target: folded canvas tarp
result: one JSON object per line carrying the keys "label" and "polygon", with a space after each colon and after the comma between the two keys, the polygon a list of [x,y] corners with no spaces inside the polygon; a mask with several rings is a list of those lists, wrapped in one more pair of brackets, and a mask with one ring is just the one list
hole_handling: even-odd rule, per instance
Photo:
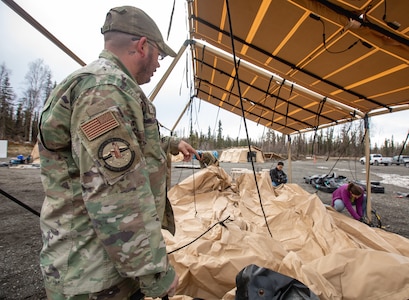
{"label": "folded canvas tarp", "polygon": [[171,161],[174,162],[179,162],[183,161],[184,157],[182,153],[180,151],[178,155],[171,155]]}
{"label": "folded canvas tarp", "polygon": [[[163,230],[170,254],[170,259],[180,278],[180,282],[176,299],[188,299],[193,298],[234,300],[236,275],[245,267],[252,264],[271,269],[296,279],[308,286],[321,299],[407,299],[409,295],[409,240],[401,236],[368,226],[334,210],[324,205],[316,194],[310,194],[295,184],[287,184],[275,189],[272,187],[268,172],[257,173],[257,180],[263,206],[261,207],[253,174],[245,172],[233,182],[231,177],[220,167],[211,166],[196,173],[173,187],[168,194],[174,209],[177,229],[175,236]],[[223,225],[217,223],[227,218]],[[265,211],[266,222],[262,211]],[[271,234],[267,229],[266,220]],[[191,242],[200,236],[198,240]]]}
{"label": "folded canvas tarp", "polygon": [[250,152],[248,147],[244,147],[240,148],[232,148],[224,150],[223,151],[220,156],[219,161],[221,162],[240,163],[251,162],[249,161],[264,163],[264,159],[263,152],[255,147],[251,147],[251,152]]}

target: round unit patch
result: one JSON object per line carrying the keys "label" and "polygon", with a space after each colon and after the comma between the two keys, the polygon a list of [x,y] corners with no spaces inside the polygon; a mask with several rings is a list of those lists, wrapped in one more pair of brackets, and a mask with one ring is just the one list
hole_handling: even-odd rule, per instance
{"label": "round unit patch", "polygon": [[120,172],[130,168],[135,158],[135,152],[130,149],[130,144],[126,141],[120,138],[112,138],[103,142],[100,146],[98,150],[98,157],[104,162],[104,166],[108,169],[115,172]]}

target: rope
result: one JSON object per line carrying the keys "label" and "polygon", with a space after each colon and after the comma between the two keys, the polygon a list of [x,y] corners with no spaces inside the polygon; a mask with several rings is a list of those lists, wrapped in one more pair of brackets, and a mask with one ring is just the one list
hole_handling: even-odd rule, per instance
{"label": "rope", "polygon": [[1,189],[0,190],[0,194],[4,195],[4,196],[21,206],[39,217],[40,217],[40,213],[35,210],[29,206],[19,200]]}
{"label": "rope", "polygon": [[276,108],[280,93],[281,93],[281,89],[285,82],[285,78],[281,83],[279,88],[277,94],[275,101],[272,117],[271,123],[272,121],[271,128],[272,128],[274,123],[274,119]]}
{"label": "rope", "polygon": [[315,125],[313,141],[312,146],[312,155],[314,155],[314,149],[315,141],[317,133],[317,132],[319,125],[319,119],[323,109],[324,105],[326,101],[326,97],[324,97],[320,102],[318,109],[318,111],[316,117],[316,125]]}
{"label": "rope", "polygon": [[294,86],[292,83],[289,96],[287,103],[286,113],[285,118],[285,127],[287,126],[287,122],[289,109],[289,105],[291,96],[293,91]]}
{"label": "rope", "polygon": [[409,131],[404,142],[401,149],[399,154],[398,159],[400,159],[400,157],[402,154],[405,148],[405,146],[408,140],[409,136]]}
{"label": "rope", "polygon": [[[233,31],[230,11],[229,0],[226,0],[226,4],[229,23],[230,34],[232,50],[234,60],[235,74],[235,79],[238,85],[238,92],[240,99],[241,110],[242,114],[243,122],[245,129],[248,145],[249,153],[251,153],[251,146],[249,141],[249,137],[244,108],[240,82],[239,78],[238,65],[237,60],[233,35]],[[255,182],[259,199],[260,205],[264,218],[266,226],[272,238],[272,234],[268,224],[266,216],[262,202],[259,188],[256,175],[253,159],[251,159],[251,163]]]}
{"label": "rope", "polygon": [[193,198],[195,213],[195,217],[196,217],[198,213],[197,211],[196,196],[195,180],[195,176],[194,163],[192,158],[192,172],[193,188]]}
{"label": "rope", "polygon": [[[262,102],[260,103],[263,104],[264,104],[269,96],[270,96],[269,90],[270,90],[272,79],[273,81],[274,76],[272,75],[270,78],[267,89],[266,88],[266,93],[264,98]],[[263,106],[262,111],[258,120],[257,125],[258,125],[265,110],[264,111],[264,107]]]}
{"label": "rope", "polygon": [[213,130],[213,136],[216,136],[216,132],[217,124],[219,118],[220,106],[219,106],[217,111],[215,123]]}
{"label": "rope", "polygon": [[352,48],[361,40],[359,39],[352,43],[351,45],[344,49],[339,51],[332,51],[327,48],[326,39],[326,35],[325,24],[323,20],[320,17],[316,16],[312,18],[316,19],[319,18],[318,20],[322,23],[323,29],[322,38],[323,36],[323,45],[326,52],[333,54],[339,54],[351,49]]}
{"label": "rope", "polygon": [[231,217],[229,216],[223,220],[216,223],[215,223],[204,232],[190,242],[184,245],[169,252],[168,251],[168,255],[169,255],[182,249],[192,244],[196,241],[198,240],[213,228],[217,225],[220,225],[226,228],[228,227],[223,223],[227,221],[233,221],[229,219]]}
{"label": "rope", "polygon": [[167,39],[168,41],[171,29],[173,18],[174,13],[175,9],[175,1],[177,0],[174,0],[171,14],[170,19],[168,30],[167,35]]}

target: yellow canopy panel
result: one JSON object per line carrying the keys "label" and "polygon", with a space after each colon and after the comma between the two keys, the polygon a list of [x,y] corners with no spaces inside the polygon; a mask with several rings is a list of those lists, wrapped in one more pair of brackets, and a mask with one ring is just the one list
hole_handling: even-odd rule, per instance
{"label": "yellow canopy panel", "polygon": [[189,0],[190,33],[193,43],[192,49],[195,73],[196,96],[222,108],[240,115],[243,108],[248,119],[286,134],[327,125],[333,125],[376,113],[386,113],[409,108],[409,4],[405,1],[369,1],[251,0],[222,1],[218,0]]}

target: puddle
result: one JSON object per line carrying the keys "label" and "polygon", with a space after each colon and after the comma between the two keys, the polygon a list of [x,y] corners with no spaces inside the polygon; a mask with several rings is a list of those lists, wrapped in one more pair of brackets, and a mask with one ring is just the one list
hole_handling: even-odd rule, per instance
{"label": "puddle", "polygon": [[375,175],[383,179],[380,182],[384,184],[388,184],[398,186],[398,187],[409,188],[409,176],[402,176],[395,174],[376,173],[372,173]]}

